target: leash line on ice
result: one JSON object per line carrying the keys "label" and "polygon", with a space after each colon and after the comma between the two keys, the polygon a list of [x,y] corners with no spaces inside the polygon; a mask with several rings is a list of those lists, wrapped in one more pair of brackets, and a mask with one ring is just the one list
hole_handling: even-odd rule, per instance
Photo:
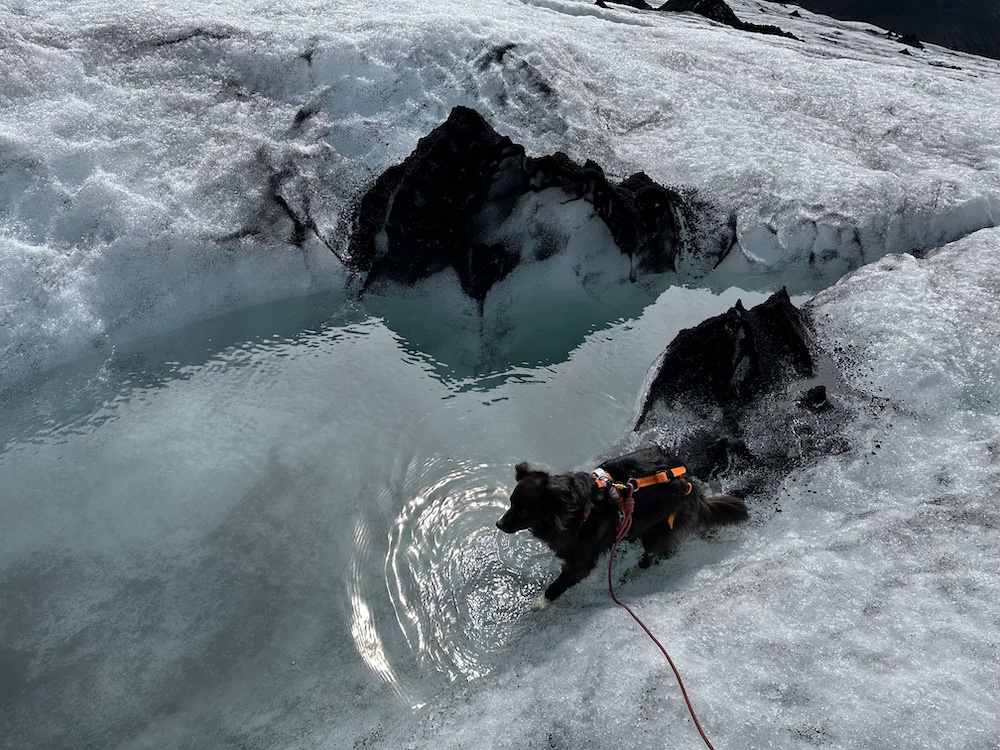
{"label": "leash line on ice", "polygon": [[612,581],[612,569],[616,550],[620,541],[626,537],[631,527],[634,502],[632,496],[634,489],[630,483],[623,486],[625,496],[624,503],[624,516],[618,528],[615,541],[611,551],[608,567],[608,585],[610,596],[616,604],[626,610],[629,614],[639,625],[663,654],[672,670],[678,684],[692,720],[705,745],[710,750],[715,750],[700,723],[679,672],[671,656],[645,623],[641,620],[629,606],[618,598],[614,591]]}

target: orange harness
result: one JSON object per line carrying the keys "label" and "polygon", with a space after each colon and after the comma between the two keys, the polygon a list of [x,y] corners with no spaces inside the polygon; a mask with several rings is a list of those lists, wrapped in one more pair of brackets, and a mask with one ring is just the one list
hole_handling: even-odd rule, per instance
{"label": "orange harness", "polygon": [[[593,470],[592,476],[599,488],[609,488],[609,494],[618,506],[621,519],[626,517],[626,499],[630,498],[634,491],[656,484],[669,482],[673,479],[682,477],[687,473],[684,466],[678,466],[654,474],[639,478],[631,478],[624,484],[614,482],[610,474],[600,468]],[[673,529],[676,516],[675,512],[668,516],[667,521],[669,528]],[[585,508],[582,524],[590,514],[590,506]],[[690,494],[693,486],[688,481],[684,495]],[[621,490],[626,492],[624,498]]]}

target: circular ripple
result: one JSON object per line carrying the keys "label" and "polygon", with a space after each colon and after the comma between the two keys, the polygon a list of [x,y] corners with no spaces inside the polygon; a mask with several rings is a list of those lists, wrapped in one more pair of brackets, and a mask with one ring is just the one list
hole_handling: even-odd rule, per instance
{"label": "circular ripple", "polygon": [[552,559],[542,546],[526,535],[508,536],[494,527],[507,506],[508,489],[499,485],[488,465],[464,466],[443,459],[429,462],[420,475],[427,485],[413,494],[392,526],[385,575],[397,618],[409,645],[425,662],[452,678],[475,678],[489,672],[493,655],[505,647],[532,598],[537,595],[538,582],[551,572]]}

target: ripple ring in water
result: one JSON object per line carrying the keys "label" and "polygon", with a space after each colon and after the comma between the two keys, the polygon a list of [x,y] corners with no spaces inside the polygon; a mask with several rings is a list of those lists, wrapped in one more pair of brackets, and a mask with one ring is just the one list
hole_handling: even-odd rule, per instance
{"label": "ripple ring in water", "polygon": [[392,527],[386,566],[386,579],[398,621],[411,648],[428,664],[452,678],[473,679],[489,672],[491,655],[504,648],[516,631],[518,622],[536,593],[537,582],[551,571],[551,557],[534,539],[502,535],[494,525],[506,507],[507,489],[496,484],[492,466],[462,466],[442,460],[430,462],[419,475],[426,480],[437,477],[407,502]]}

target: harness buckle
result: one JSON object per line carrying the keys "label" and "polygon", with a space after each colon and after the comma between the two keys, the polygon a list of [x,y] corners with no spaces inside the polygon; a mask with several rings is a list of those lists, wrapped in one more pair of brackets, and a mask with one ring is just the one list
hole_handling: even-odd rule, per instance
{"label": "harness buckle", "polygon": [[602,468],[597,468],[592,472],[592,476],[599,488],[607,488],[609,496],[617,502],[619,498],[618,486],[613,481],[612,477]]}

